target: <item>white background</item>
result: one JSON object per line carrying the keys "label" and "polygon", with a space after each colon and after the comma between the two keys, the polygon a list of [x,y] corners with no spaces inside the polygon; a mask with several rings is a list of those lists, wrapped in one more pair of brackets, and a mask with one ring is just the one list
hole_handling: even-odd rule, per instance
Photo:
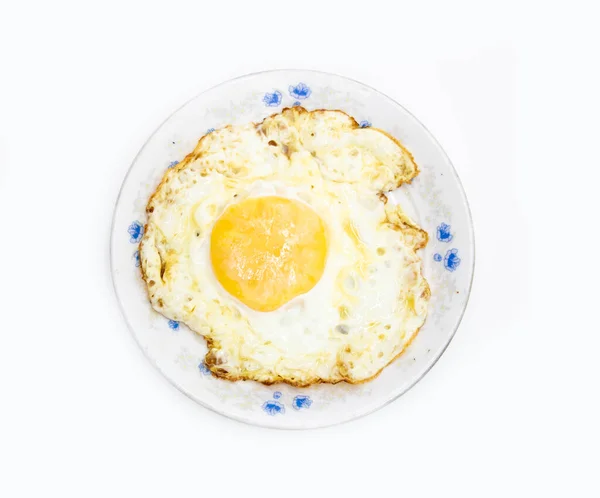
{"label": "white background", "polygon": [[[550,2],[427,2],[387,3],[371,0],[357,4],[302,0],[274,2],[105,1],[101,2],[1,2],[0,24],[0,496],[106,497],[111,496],[354,496],[598,496],[600,359],[599,286],[600,204],[598,30],[592,2],[568,2],[555,9]],[[342,74],[375,87],[405,105],[434,133],[453,161],[464,184],[474,215],[477,259],[472,297],[463,322],[447,352],[424,380],[394,404],[358,421],[325,430],[286,432],[244,426],[203,409],[171,387],[145,359],[124,324],[113,295],[108,260],[110,221],[118,190],[131,161],[151,132],[180,104],[211,85],[248,72],[287,67],[316,69]]]}

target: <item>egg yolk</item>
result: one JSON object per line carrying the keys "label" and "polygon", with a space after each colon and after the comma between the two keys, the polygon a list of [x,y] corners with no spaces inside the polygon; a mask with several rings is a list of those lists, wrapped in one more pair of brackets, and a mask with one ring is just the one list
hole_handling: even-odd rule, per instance
{"label": "egg yolk", "polygon": [[275,310],[295,297],[312,289],[323,275],[327,252],[326,228],[319,215],[308,206],[296,200],[275,196],[249,198],[228,207],[216,222],[211,235],[211,261],[217,279],[228,292],[252,309],[265,312]]}

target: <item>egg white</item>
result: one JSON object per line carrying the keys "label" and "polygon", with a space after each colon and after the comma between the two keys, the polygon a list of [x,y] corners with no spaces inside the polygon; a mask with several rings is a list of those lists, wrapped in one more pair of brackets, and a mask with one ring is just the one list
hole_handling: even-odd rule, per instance
{"label": "egg white", "polygon": [[[152,306],[166,317],[183,322],[208,340],[207,364],[214,374],[233,380],[251,379],[266,383],[282,381],[305,386],[316,382],[361,382],[374,376],[404,350],[425,321],[429,291],[416,250],[426,243],[427,235],[381,194],[418,173],[411,156],[395,141],[378,130],[360,129],[353,119],[336,111],[319,111],[315,114],[296,108],[266,119],[262,124],[226,128],[209,134],[181,164],[168,172],[148,204],[148,221],[140,252],[143,272]],[[253,196],[282,196],[307,204],[321,216],[327,228],[328,254],[323,276],[311,290],[269,313],[250,309],[227,292],[216,279],[210,261],[210,235],[214,223],[229,205]]]}

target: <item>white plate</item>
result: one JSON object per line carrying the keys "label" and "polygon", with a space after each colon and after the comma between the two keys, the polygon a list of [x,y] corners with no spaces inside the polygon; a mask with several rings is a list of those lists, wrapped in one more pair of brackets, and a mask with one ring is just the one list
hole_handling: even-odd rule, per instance
{"label": "white plate", "polygon": [[[474,268],[474,241],[471,217],[465,195],[453,166],[438,143],[417,119],[390,98],[363,84],[332,74],[299,70],[280,70],[247,75],[224,83],[197,96],[171,115],[148,140],[134,161],[121,188],[114,215],[111,239],[111,260],[113,281],[123,314],[135,338],[149,359],[175,387],[202,405],[226,416],[252,424],[278,428],[315,428],[348,421],[369,413],[399,397],[425,375],[447,347],[459,324],[467,304]],[[340,109],[354,117],[363,126],[374,125],[397,137],[413,154],[422,172],[410,185],[405,185],[393,194],[403,207],[430,235],[430,242],[421,253],[425,275],[430,284],[432,294],[427,322],[407,351],[389,366],[373,381],[359,385],[338,384],[296,388],[284,384],[269,386],[250,381],[236,383],[215,378],[206,370],[203,361],[206,350],[205,341],[181,324],[168,320],[151,309],[140,274],[137,243],[142,235],[147,200],[168,167],[192,150],[201,136],[215,128],[227,125],[259,121],[283,108],[300,104],[308,109]]]}

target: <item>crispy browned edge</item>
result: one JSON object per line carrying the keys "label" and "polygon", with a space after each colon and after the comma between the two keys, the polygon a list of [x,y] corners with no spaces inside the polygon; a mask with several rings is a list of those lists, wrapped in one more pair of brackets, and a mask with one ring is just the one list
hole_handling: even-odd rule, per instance
{"label": "crispy browned edge", "polygon": [[[205,363],[213,376],[232,382],[251,380],[265,385],[286,384],[301,388],[319,384],[336,384],[342,382],[356,385],[368,382],[378,377],[382,372],[386,368],[403,354],[419,333],[422,326],[415,331],[411,337],[404,345],[401,351],[373,375],[365,379],[355,380],[344,378],[333,380],[317,379],[307,382],[295,381],[283,378],[279,378],[275,380],[263,381],[240,375],[232,375],[220,368],[212,357],[209,358],[213,343],[212,339],[203,336],[207,343],[208,352],[205,357]],[[173,170],[177,172],[185,168],[190,161],[197,158],[196,151],[202,142],[208,135],[204,135],[199,140],[193,151],[187,154],[185,158],[172,169],[165,172],[161,181],[149,199],[146,208],[146,214],[151,213],[150,209],[153,199],[168,181],[168,176]],[[320,109],[308,111],[301,106],[291,108],[285,107],[279,112],[272,114],[259,123],[254,123],[255,127],[260,126],[264,121],[288,110],[297,111],[301,113],[340,112],[352,120],[352,129],[361,128],[356,119],[345,112],[340,110]],[[398,188],[405,183],[410,183],[420,172],[419,168],[410,151],[397,139],[385,131],[374,127],[368,129],[382,133],[397,144],[410,158],[415,166],[415,174],[406,181],[400,181],[394,188]],[[416,225],[410,227],[416,229],[425,234],[425,243],[415,247],[415,251],[425,247],[429,239],[428,233]],[[150,291],[142,263],[140,267],[142,279],[146,284],[146,290],[150,301]],[[423,278],[426,287],[423,293],[428,299],[431,294],[429,286],[425,278]],[[388,201],[384,193],[377,193],[384,204]],[[141,253],[145,237],[143,237],[139,245],[139,249]],[[148,223],[144,227],[144,233],[147,233]],[[228,125],[220,129],[233,127]]]}

